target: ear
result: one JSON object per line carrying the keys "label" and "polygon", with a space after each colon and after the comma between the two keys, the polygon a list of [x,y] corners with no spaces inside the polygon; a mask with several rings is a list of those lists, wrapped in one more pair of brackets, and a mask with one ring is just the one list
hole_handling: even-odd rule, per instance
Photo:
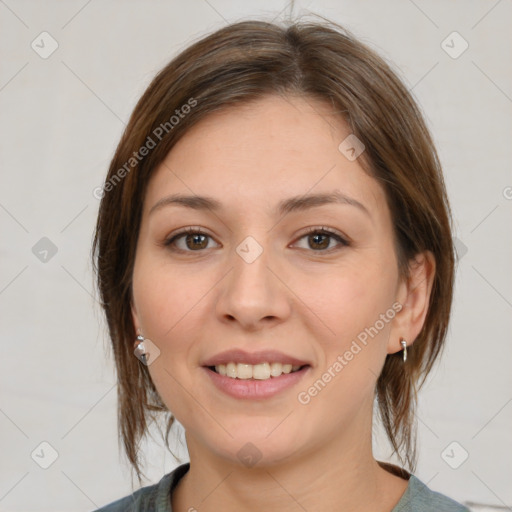
{"label": "ear", "polygon": [[140,333],[141,331],[141,327],[138,314],[135,306],[133,300],[132,300],[130,304],[131,308],[132,320],[134,328],[136,333]]}
{"label": "ear", "polygon": [[394,353],[403,349],[400,343],[401,338],[406,341],[408,346],[412,345],[422,329],[428,310],[430,296],[433,284],[435,273],[435,259],[433,254],[429,250],[419,254],[409,262],[409,268],[410,274],[408,279],[403,279],[399,285],[397,293],[397,301],[401,304],[402,308],[395,316],[393,320],[393,325],[388,343],[388,353]]}

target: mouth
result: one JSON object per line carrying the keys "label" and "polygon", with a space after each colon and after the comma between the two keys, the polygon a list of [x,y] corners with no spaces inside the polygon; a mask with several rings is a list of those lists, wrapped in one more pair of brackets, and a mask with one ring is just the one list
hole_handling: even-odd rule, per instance
{"label": "mouth", "polygon": [[240,400],[254,400],[259,401],[269,399],[295,387],[306,378],[313,368],[308,364],[297,365],[265,362],[256,364],[236,363],[232,362],[227,364],[207,365],[202,367],[213,386],[227,396]]}
{"label": "mouth", "polygon": [[266,380],[279,378],[282,374],[289,374],[299,372],[309,367],[309,364],[300,365],[284,364],[277,362],[265,362],[254,365],[250,364],[230,362],[226,364],[221,364],[213,366],[206,366],[207,369],[219,375],[233,379],[246,380],[258,380],[262,381]]}

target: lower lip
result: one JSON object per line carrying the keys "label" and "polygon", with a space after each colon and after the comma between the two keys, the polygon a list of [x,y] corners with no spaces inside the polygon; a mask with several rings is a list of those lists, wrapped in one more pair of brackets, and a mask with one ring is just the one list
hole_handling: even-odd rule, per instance
{"label": "lower lip", "polygon": [[298,383],[310,369],[309,365],[298,371],[286,374],[282,374],[278,377],[271,377],[265,380],[233,378],[221,375],[206,367],[203,367],[217,388],[227,394],[235,398],[242,399],[263,399],[272,397],[283,391],[292,387]]}

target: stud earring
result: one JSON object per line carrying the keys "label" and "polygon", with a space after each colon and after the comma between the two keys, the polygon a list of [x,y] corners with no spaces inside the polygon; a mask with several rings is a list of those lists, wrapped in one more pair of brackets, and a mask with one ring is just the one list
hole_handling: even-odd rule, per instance
{"label": "stud earring", "polygon": [[407,359],[407,342],[403,339],[402,338],[400,342],[403,349],[403,361],[404,363]]}
{"label": "stud earring", "polygon": [[146,350],[144,344],[144,340],[145,340],[144,336],[140,335],[138,335],[134,344],[135,350],[134,348],[134,353],[137,358],[145,364],[147,365],[146,359],[147,353],[146,355]]}

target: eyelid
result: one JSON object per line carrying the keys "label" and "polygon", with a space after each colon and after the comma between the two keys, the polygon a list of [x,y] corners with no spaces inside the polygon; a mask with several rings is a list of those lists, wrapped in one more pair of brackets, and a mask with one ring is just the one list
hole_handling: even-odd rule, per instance
{"label": "eyelid", "polygon": [[298,238],[299,239],[306,235],[313,233],[318,233],[318,232],[326,234],[335,237],[339,237],[344,243],[349,244],[351,240],[345,235],[341,232],[333,228],[317,225],[319,226],[314,226],[306,228],[305,227],[305,231],[300,234]]}
{"label": "eyelid", "polygon": [[[198,234],[206,236],[213,240],[215,238],[203,228],[198,226],[189,226],[185,228],[178,229],[172,232],[164,239],[163,244],[165,246],[170,246],[174,241],[183,236],[189,234]],[[195,251],[185,251],[188,252],[193,252]],[[201,251],[196,251],[197,252]]]}
{"label": "eyelid", "polygon": [[338,241],[338,246],[333,247],[329,249],[323,250],[317,250],[307,249],[309,252],[321,254],[329,254],[343,247],[347,247],[351,245],[351,239],[339,231],[335,229],[324,226],[313,226],[308,228],[298,236],[295,240],[294,244],[306,236],[310,234],[318,233],[326,235]]}
{"label": "eyelid", "polygon": [[[340,247],[352,245],[349,238],[337,230],[324,226],[317,225],[319,226],[311,226],[305,229],[292,243],[293,244],[310,234],[317,233],[326,235],[337,240],[340,246],[325,250],[319,250],[307,249],[311,252],[316,253],[330,253]],[[198,226],[188,226],[188,227],[176,230],[166,237],[163,243],[165,247],[171,246],[175,241],[188,234],[197,234],[206,236],[213,240],[217,243],[212,235],[202,228]],[[199,253],[204,252],[204,249],[195,251],[191,250],[183,250],[176,247],[173,250],[177,252]]]}

